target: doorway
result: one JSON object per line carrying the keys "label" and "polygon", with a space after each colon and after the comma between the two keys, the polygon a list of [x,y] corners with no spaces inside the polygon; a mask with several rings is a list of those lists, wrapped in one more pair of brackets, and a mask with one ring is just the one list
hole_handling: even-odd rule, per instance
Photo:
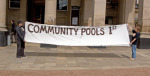
{"label": "doorway", "polygon": [[79,18],[80,12],[80,7],[76,6],[72,6],[71,17],[71,25],[74,26],[79,26],[79,20],[80,16]]}
{"label": "doorway", "polygon": [[[119,0],[111,0],[107,0],[106,5],[106,11],[105,24],[108,25],[114,25],[119,24],[119,15],[118,17],[119,13],[119,8],[121,8],[117,5],[119,5]],[[121,1],[123,0],[120,0]]]}
{"label": "doorway", "polygon": [[45,10],[45,0],[28,0],[28,7],[27,11],[28,9],[27,16],[27,20],[31,22],[44,24]]}

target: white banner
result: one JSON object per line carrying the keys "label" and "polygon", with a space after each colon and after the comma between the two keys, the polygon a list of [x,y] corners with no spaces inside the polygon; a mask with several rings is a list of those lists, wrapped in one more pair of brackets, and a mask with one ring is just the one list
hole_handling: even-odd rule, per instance
{"label": "white banner", "polygon": [[102,26],[91,27],[85,26],[59,26],[53,25],[39,24],[28,22],[26,22],[25,25],[25,30],[26,32],[25,37],[25,41],[35,43],[51,44],[54,45],[72,46],[129,46],[129,35],[128,31],[127,26],[126,24],[120,25]]}

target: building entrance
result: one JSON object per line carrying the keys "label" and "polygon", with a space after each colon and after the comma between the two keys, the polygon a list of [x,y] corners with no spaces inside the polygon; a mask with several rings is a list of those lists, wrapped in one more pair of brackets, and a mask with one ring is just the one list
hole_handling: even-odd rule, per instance
{"label": "building entrance", "polygon": [[76,6],[72,6],[71,17],[71,25],[74,26],[79,26],[79,19],[80,7]]}
{"label": "building entrance", "polygon": [[40,23],[44,24],[45,8],[45,0],[28,0],[28,7],[27,11],[28,9],[27,16],[27,20],[31,22]]}

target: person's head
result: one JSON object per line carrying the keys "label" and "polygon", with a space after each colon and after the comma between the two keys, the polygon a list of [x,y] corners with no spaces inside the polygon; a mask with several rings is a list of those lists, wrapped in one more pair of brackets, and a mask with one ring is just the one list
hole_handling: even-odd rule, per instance
{"label": "person's head", "polygon": [[18,21],[18,25],[20,26],[24,25],[22,23],[22,21]]}
{"label": "person's head", "polygon": [[136,32],[140,32],[140,27],[138,26],[136,26],[135,29]]}
{"label": "person's head", "polygon": [[12,25],[14,23],[16,22],[13,20],[11,20]]}

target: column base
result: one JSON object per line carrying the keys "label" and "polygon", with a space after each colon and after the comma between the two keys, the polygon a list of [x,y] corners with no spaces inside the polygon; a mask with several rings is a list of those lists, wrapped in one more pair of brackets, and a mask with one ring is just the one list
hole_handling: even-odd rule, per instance
{"label": "column base", "polygon": [[141,34],[138,46],[139,49],[150,49],[150,33],[141,33]]}
{"label": "column base", "polygon": [[5,28],[4,28],[0,27],[0,31],[9,31]]}
{"label": "column base", "polygon": [[150,33],[150,26],[142,26],[142,32],[145,32]]}
{"label": "column base", "polygon": [[7,31],[1,31],[0,29],[0,46],[7,46]]}

